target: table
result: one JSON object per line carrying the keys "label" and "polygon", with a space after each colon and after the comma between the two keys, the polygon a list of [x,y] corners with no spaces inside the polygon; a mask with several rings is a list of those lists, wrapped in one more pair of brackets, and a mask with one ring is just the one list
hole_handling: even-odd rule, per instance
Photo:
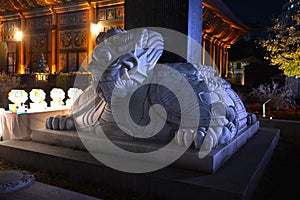
{"label": "table", "polygon": [[3,140],[16,139],[30,140],[31,138],[31,134],[33,129],[36,129],[45,128],[45,123],[47,118],[51,116],[62,115],[66,114],[69,112],[69,108],[54,109],[48,108],[42,111],[30,110],[30,109],[25,113],[19,114],[15,114],[9,111],[4,110],[0,110],[0,137],[1,135]]}

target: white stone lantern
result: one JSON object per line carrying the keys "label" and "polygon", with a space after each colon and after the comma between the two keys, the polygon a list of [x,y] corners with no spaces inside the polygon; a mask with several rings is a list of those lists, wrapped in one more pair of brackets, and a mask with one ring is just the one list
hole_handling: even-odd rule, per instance
{"label": "white stone lantern", "polygon": [[28,100],[28,93],[24,90],[23,90],[14,89],[10,91],[8,95],[8,99],[14,104],[9,104],[9,110],[14,113],[24,111],[25,113],[25,107],[24,103]]}
{"label": "white stone lantern", "polygon": [[50,92],[50,96],[52,99],[52,101],[50,103],[51,108],[60,108],[64,106],[65,105],[63,101],[65,97],[65,91],[64,93],[63,89],[59,88],[53,88]]}
{"label": "white stone lantern", "polygon": [[43,110],[47,108],[47,103],[45,101],[46,97],[46,93],[41,89],[32,89],[30,93],[30,100],[34,103],[30,103],[30,109],[35,110]]}
{"label": "white stone lantern", "polygon": [[70,108],[78,97],[84,92],[80,89],[76,88],[70,88],[67,93],[69,98],[66,101],[66,106]]}

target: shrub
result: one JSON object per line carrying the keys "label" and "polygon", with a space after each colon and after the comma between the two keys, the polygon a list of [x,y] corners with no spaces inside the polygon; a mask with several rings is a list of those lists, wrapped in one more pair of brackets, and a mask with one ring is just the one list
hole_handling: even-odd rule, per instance
{"label": "shrub", "polygon": [[8,94],[12,89],[16,89],[20,88],[20,83],[21,81],[19,75],[18,77],[9,75],[5,73],[0,73],[0,107],[3,108],[8,109],[9,100],[8,99]]}
{"label": "shrub", "polygon": [[59,88],[64,89],[62,90],[67,91],[68,87],[68,78],[70,75],[66,73],[62,73],[62,74],[57,75],[56,80],[56,87]]}
{"label": "shrub", "polygon": [[269,107],[271,107],[277,110],[282,109],[296,108],[295,107],[294,95],[292,89],[287,85],[283,87],[279,87],[278,83],[273,82],[270,84],[260,84],[258,88],[254,88],[252,92],[249,95],[250,99],[254,100],[254,102],[262,104],[268,100],[270,99],[272,100],[268,103]]}

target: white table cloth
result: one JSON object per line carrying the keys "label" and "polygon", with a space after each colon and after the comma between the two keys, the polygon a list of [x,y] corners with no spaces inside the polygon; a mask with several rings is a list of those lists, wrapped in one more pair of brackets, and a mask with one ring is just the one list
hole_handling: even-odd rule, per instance
{"label": "white table cloth", "polygon": [[16,139],[30,140],[31,138],[31,133],[33,129],[36,129],[45,128],[45,123],[47,118],[51,116],[62,115],[67,114],[69,110],[70,109],[64,108],[56,110],[52,109],[48,109],[43,111],[33,111],[29,109],[27,113],[19,114],[14,114],[9,111],[0,110],[0,137],[1,135],[3,140]]}

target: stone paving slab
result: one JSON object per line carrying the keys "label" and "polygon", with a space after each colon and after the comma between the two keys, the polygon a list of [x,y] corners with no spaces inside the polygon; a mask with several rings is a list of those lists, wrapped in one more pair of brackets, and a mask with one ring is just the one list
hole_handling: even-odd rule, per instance
{"label": "stone paving slab", "polygon": [[35,183],[27,187],[22,189],[15,192],[11,192],[6,194],[0,194],[0,199],[3,200],[101,200],[97,198],[96,198],[86,195],[78,193],[68,190],[49,185],[38,182],[35,182]]}

